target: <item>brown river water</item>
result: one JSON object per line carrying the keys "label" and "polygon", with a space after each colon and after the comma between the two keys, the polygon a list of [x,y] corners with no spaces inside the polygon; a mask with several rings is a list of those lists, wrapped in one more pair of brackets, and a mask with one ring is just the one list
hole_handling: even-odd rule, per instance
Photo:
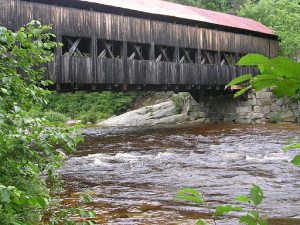
{"label": "brown river water", "polygon": [[[300,141],[300,125],[292,124],[270,125],[229,125],[207,124],[205,125],[195,125],[156,127],[110,128],[89,128],[85,130],[85,142],[80,145],[79,151],[68,159],[64,168],[60,172],[64,179],[68,191],[65,197],[66,201],[71,201],[80,193],[90,193],[93,197],[92,207],[97,213],[97,224],[127,225],[158,224],[194,224],[197,218],[209,218],[207,211],[202,207],[190,203],[178,202],[175,198],[176,192],[182,187],[191,187],[203,191],[208,202],[213,206],[217,204],[235,204],[248,209],[246,205],[235,203],[234,196],[248,193],[252,183],[260,185],[264,191],[265,198],[260,208],[261,212],[267,214],[271,225],[300,225],[300,169],[289,163],[296,151],[285,154],[281,149],[284,144],[296,137]],[[239,213],[234,213],[217,222],[218,225],[231,225],[238,224]]]}

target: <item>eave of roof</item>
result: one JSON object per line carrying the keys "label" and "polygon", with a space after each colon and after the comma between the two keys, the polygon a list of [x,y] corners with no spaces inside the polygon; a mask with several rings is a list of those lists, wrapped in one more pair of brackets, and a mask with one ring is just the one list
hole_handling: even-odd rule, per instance
{"label": "eave of roof", "polygon": [[94,3],[96,4],[136,11],[157,15],[173,17],[181,19],[189,20],[212,24],[222,26],[251,31],[269,35],[275,35],[273,31],[269,28],[262,24],[254,20],[245,18],[223,13],[208,10],[174,3],[160,0],[76,0],[82,2]]}

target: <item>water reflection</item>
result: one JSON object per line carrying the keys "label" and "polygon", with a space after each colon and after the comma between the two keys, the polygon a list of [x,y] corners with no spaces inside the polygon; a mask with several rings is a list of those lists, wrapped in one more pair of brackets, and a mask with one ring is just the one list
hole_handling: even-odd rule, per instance
{"label": "water reflection", "polygon": [[[296,136],[300,136],[300,129],[295,125],[241,126],[233,125],[214,125],[210,124],[187,127],[106,129],[94,128],[86,129],[87,137],[85,143],[80,146],[80,151],[70,158],[61,172],[65,178],[71,199],[77,192],[86,192],[93,193],[94,197],[93,206],[99,215],[98,224],[194,224],[197,218],[208,218],[205,209],[197,207],[191,204],[175,202],[174,197],[179,188],[185,186],[203,189],[210,203],[234,203],[234,196],[247,193],[252,183],[258,184],[264,189],[266,197],[261,209],[272,218],[270,224],[300,224],[299,220],[280,220],[275,218],[300,218],[300,170],[292,166],[289,162],[292,158],[292,153],[284,154],[281,150],[282,145],[289,139]],[[222,220],[217,224],[238,224],[234,214],[233,217]]]}

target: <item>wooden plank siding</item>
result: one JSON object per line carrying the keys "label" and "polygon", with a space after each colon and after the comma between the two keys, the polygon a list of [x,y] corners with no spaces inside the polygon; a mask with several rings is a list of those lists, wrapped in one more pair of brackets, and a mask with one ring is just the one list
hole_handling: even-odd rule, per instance
{"label": "wooden plank siding", "polygon": [[[271,57],[275,57],[279,51],[278,41],[265,38],[199,27],[152,20],[149,14],[149,19],[145,19],[78,9],[18,0],[0,0],[0,26],[5,26],[14,30],[34,19],[40,20],[44,24],[53,24],[53,31],[57,36],[57,41],[62,42],[63,37],[85,38],[90,43],[91,49],[87,56],[81,57],[77,55],[65,55],[61,47],[55,50],[56,56],[54,62],[50,63],[46,78],[60,84],[90,84],[131,85],[224,85],[234,78],[244,73],[255,72],[255,68],[236,67],[232,65],[220,65],[220,53],[225,52],[240,55],[251,53],[259,53]],[[122,45],[121,58],[101,58],[97,49],[99,39],[106,40],[119,41]],[[144,60],[130,60],[127,56],[127,43],[150,44],[149,58]],[[174,57],[169,61],[155,61],[154,47],[159,45],[170,47],[174,49]],[[179,63],[179,48],[188,48],[197,51],[194,63]],[[203,51],[212,51],[216,52],[214,65],[202,64]]]}

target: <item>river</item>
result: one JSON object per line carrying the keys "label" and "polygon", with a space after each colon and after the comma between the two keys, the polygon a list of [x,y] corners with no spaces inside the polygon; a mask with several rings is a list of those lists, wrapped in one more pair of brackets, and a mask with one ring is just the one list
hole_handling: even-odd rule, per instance
{"label": "river", "polygon": [[[248,208],[248,206],[237,204],[234,199],[235,196],[248,193],[252,183],[260,185],[264,191],[265,198],[260,208],[261,212],[267,214],[270,219],[269,224],[277,225],[300,224],[300,169],[289,163],[296,151],[285,154],[281,151],[282,146],[288,141],[295,137],[300,137],[300,126],[295,124],[271,125],[237,125],[199,124],[197,125],[131,128],[89,128],[85,130],[85,142],[79,146],[79,151],[68,159],[64,168],[60,172],[64,179],[68,191],[64,198],[70,200],[76,197],[78,193],[90,193],[93,197],[92,206],[97,213],[97,224],[129,225],[142,224],[195,224],[196,219],[210,217],[203,207],[183,202],[176,201],[175,196],[177,191],[182,187],[192,187],[203,191],[207,201],[212,205],[229,203],[239,205]],[[219,220],[217,224],[224,225],[231,225],[238,224],[238,213],[234,213],[229,216]]]}

